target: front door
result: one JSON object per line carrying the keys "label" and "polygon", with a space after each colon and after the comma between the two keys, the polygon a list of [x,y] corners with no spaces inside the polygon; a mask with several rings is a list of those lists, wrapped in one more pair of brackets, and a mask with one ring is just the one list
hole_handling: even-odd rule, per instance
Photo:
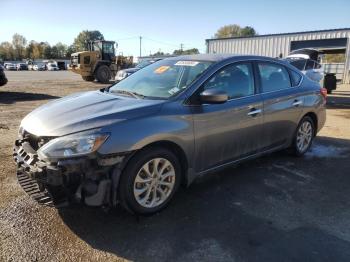
{"label": "front door", "polygon": [[204,171],[217,166],[255,153],[260,150],[260,138],[262,131],[263,112],[262,114],[263,104],[262,99],[260,95],[256,93],[254,81],[253,67],[251,63],[235,63],[224,67],[214,74],[198,91],[195,95],[197,95],[204,90],[212,88],[216,88],[224,91],[228,94],[229,100],[222,104],[203,104],[192,106],[194,125],[195,147],[195,168],[197,172]]}

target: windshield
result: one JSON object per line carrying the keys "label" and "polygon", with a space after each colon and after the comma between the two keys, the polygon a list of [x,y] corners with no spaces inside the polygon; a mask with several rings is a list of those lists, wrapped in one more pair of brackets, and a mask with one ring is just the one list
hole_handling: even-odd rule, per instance
{"label": "windshield", "polygon": [[149,65],[126,78],[120,82],[112,86],[109,91],[112,93],[123,93],[120,91],[126,91],[130,93],[134,93],[140,96],[146,97],[166,99],[180,92],[185,89],[212,64],[212,62],[202,61],[163,60],[162,60]]}

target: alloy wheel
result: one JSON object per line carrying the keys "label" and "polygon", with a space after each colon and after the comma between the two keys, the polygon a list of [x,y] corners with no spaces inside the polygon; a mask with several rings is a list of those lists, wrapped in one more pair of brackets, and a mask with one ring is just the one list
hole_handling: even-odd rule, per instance
{"label": "alloy wheel", "polygon": [[312,140],[313,134],[313,129],[312,124],[308,121],[304,121],[300,126],[297,133],[297,137],[296,144],[299,151],[299,152],[303,152],[307,150]]}
{"label": "alloy wheel", "polygon": [[140,169],[135,177],[133,189],[134,196],[137,202],[142,206],[148,208],[153,208],[158,206],[164,203],[168,199],[174,188],[175,184],[175,171],[174,167],[171,162],[164,158],[154,158],[145,163]]}

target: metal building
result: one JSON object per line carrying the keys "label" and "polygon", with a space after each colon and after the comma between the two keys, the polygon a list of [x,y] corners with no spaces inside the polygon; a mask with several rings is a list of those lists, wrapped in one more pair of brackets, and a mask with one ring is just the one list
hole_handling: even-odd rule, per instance
{"label": "metal building", "polygon": [[[212,39],[206,39],[207,49],[207,53],[228,53],[239,54],[260,55],[272,57],[286,57],[291,51],[303,48],[314,48],[323,51],[326,55],[327,53],[336,54],[345,54],[345,63],[337,64],[337,78],[344,83],[350,83],[350,28],[344,28],[340,29],[336,29],[315,31],[310,31],[289,33],[261,35],[250,37],[239,37]],[[329,64],[324,67],[327,68],[334,68],[334,65]]]}

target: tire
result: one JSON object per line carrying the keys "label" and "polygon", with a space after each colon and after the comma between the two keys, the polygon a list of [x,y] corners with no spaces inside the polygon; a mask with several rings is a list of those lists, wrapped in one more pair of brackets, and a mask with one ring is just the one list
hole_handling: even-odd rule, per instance
{"label": "tire", "polygon": [[[311,146],[316,133],[315,129],[315,125],[313,121],[309,116],[306,116],[302,118],[302,119],[299,123],[293,138],[292,150],[293,154],[299,157],[304,155],[309,149]],[[305,133],[305,135],[304,136],[301,132]]]}
{"label": "tire", "polygon": [[6,85],[8,81],[6,77],[2,78],[0,76],[0,86],[2,86]]}
{"label": "tire", "polygon": [[[181,167],[179,161],[175,155],[168,149],[158,147],[143,150],[136,154],[128,163],[122,174],[119,186],[119,196],[121,200],[121,203],[125,209],[132,213],[142,215],[150,215],[155,213],[166,207],[179,187],[181,178]],[[159,171],[156,175],[153,168],[156,164],[157,168]],[[149,171],[147,176],[146,168]]]}
{"label": "tire", "polygon": [[91,82],[95,80],[94,76],[82,76],[82,79],[86,81]]}
{"label": "tire", "polygon": [[98,67],[98,68],[95,72],[95,78],[96,78],[98,82],[103,83],[109,83],[109,82],[111,79],[111,72],[108,66],[104,65],[102,65]]}

